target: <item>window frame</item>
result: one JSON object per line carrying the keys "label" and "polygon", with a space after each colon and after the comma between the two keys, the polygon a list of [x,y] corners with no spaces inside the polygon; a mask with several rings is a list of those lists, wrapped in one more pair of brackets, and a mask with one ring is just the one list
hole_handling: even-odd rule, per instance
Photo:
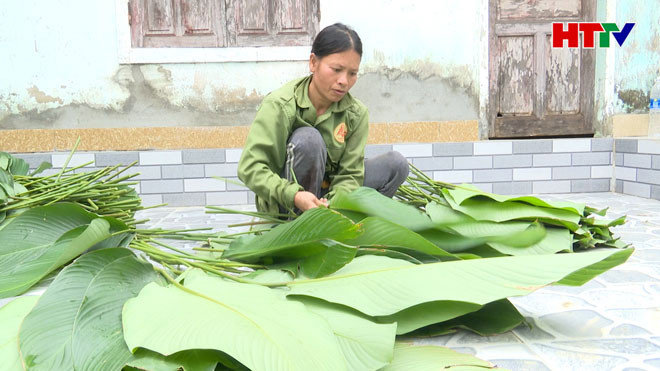
{"label": "window frame", "polygon": [[129,24],[129,0],[115,0],[116,12],[118,59],[120,64],[138,64],[193,63],[232,62],[298,61],[305,61],[309,60],[311,45],[297,46],[249,47],[184,48],[134,48],[131,44],[131,28]]}

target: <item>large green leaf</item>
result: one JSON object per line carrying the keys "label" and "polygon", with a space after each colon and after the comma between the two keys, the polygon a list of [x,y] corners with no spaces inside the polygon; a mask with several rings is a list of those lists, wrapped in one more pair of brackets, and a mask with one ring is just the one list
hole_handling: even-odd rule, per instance
{"label": "large green leaf", "polygon": [[137,295],[144,285],[159,278],[149,264],[136,259],[130,250],[122,248],[113,248],[95,251],[84,255],[61,271],[22,324],[19,337],[22,358],[26,368],[38,370],[67,370],[120,369],[132,356],[122,337],[121,310],[126,300]]}
{"label": "large green leaf", "polygon": [[147,285],[137,297],[126,302],[122,315],[125,339],[130,349],[141,347],[166,355],[189,349],[215,349],[226,353],[252,370],[343,370],[347,368],[340,347],[331,329],[323,319],[307,310],[303,304],[284,299],[280,291],[256,285],[242,284],[207,275],[198,269],[186,271],[183,288],[175,286],[164,287],[154,284]]}
{"label": "large green leaf", "polygon": [[11,162],[9,170],[13,175],[27,175],[27,174],[29,170],[29,164],[24,160],[20,158],[13,157],[11,161]]}
{"label": "large green leaf", "polygon": [[327,321],[338,340],[348,366],[348,370],[377,370],[391,362],[397,325],[393,323],[385,324],[378,324],[373,322],[360,313],[342,306],[307,297],[294,297],[294,300],[301,301],[308,310],[321,316]]}
{"label": "large green leaf", "polygon": [[387,316],[379,316],[375,319],[380,323],[397,323],[397,335],[405,334],[423,327],[453,319],[478,310],[481,308],[481,305],[467,302],[446,300],[423,303],[416,305]]}
{"label": "large green leaf", "polygon": [[18,338],[19,328],[25,317],[32,309],[39,298],[38,296],[24,296],[13,300],[0,308],[0,360],[2,360],[2,369],[8,371],[19,370],[23,370],[22,364],[20,358]]}
{"label": "large green leaf", "polygon": [[160,371],[212,371],[216,370],[216,365],[221,361],[230,365],[232,369],[241,368],[242,365],[221,352],[216,350],[200,349],[189,350],[176,353],[166,357],[156,352],[145,349],[139,348],[135,353],[127,365],[135,369],[149,371],[155,370]]}
{"label": "large green leaf", "polygon": [[558,282],[569,285],[579,285],[614,266],[621,264],[629,257],[633,249],[609,250],[593,250],[587,253],[503,257],[455,261],[417,265],[404,261],[378,256],[363,256],[356,259],[332,275],[317,279],[298,279],[287,284],[291,289],[290,294],[310,296],[351,307],[371,316],[387,316],[420,304],[438,301],[457,301],[482,305],[508,297],[524,295],[544,286]]}
{"label": "large green leaf", "polygon": [[565,201],[546,201],[533,196],[509,196],[501,195],[485,192],[470,184],[461,184],[460,186],[454,189],[447,189],[448,192],[456,202],[460,205],[467,199],[475,197],[482,197],[489,198],[498,202],[521,202],[536,206],[566,210],[581,216],[584,214],[585,206],[584,204]]}
{"label": "large green leaf", "polygon": [[269,231],[257,236],[249,235],[234,240],[223,254],[223,258],[248,262],[255,262],[264,257],[275,257],[293,259],[306,257],[318,254],[326,250],[327,246],[319,242],[325,240],[333,240],[341,242],[345,240],[353,238],[358,235],[360,227],[336,211],[322,207],[309,210],[293,221],[288,223],[281,224]]}
{"label": "large green leaf", "polygon": [[[0,232],[0,298],[22,294],[47,274],[68,262],[86,250],[109,238],[112,233],[127,228],[124,224],[112,218],[99,218],[94,214],[87,212],[78,205],[65,203],[33,208],[19,215]],[[113,238],[123,238],[120,234]]]}
{"label": "large green leaf", "polygon": [[573,239],[569,230],[564,228],[554,228],[550,227],[545,229],[545,237],[540,241],[524,248],[511,244],[506,240],[499,242],[489,242],[488,245],[502,254],[511,255],[532,255],[553,254],[559,252],[571,252],[572,250]]}
{"label": "large green leaf", "polygon": [[366,187],[361,187],[354,191],[349,193],[340,193],[334,196],[330,201],[330,207],[339,210],[343,212],[347,211],[362,214],[366,216],[377,216],[394,223],[398,224],[414,231],[419,231],[433,227],[433,224],[428,216],[416,208],[392,199],[381,194],[374,189]]}
{"label": "large green leaf", "polygon": [[518,202],[498,202],[487,198],[485,199],[469,198],[458,204],[452,197],[447,189],[442,189],[446,199],[452,208],[480,221],[487,221],[500,222],[514,220],[539,220],[548,223],[565,226],[573,231],[579,229],[580,216],[573,212],[561,209],[557,209],[540,207]]}
{"label": "large green leaf", "polygon": [[391,364],[380,371],[404,371],[449,370],[482,370],[495,367],[491,363],[479,359],[471,355],[459,353],[448,348],[437,346],[416,346],[406,343],[396,343],[394,350],[394,358]]}
{"label": "large green leaf", "polygon": [[524,322],[524,318],[512,303],[507,299],[504,299],[489,303],[478,310],[444,322],[435,324],[421,328],[409,334],[412,337],[423,337],[436,336],[452,332],[457,328],[463,328],[474,332],[480,335],[485,336],[504,333],[518,326]]}
{"label": "large green leaf", "polygon": [[407,253],[411,250],[440,258],[440,260],[459,260],[456,256],[445,251],[420,235],[400,225],[378,217],[368,217],[361,221],[363,232],[353,240],[344,241],[348,244],[364,247],[381,247],[395,250]]}
{"label": "large green leaf", "polygon": [[348,263],[356,256],[357,251],[356,247],[329,240],[318,241],[327,248],[315,255],[303,259],[300,263],[301,270],[304,275],[310,278],[322,277],[335,272]]}

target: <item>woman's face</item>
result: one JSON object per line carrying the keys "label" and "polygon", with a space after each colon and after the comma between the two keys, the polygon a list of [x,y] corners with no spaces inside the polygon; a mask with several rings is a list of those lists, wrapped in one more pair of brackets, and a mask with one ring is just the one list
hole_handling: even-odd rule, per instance
{"label": "woman's face", "polygon": [[311,94],[318,94],[318,97],[324,102],[318,102],[329,105],[333,102],[338,102],[350,90],[357,80],[357,75],[361,58],[359,54],[354,50],[350,49],[345,51],[328,55],[322,58],[318,58],[313,53],[310,57],[310,70],[313,75],[310,85]]}

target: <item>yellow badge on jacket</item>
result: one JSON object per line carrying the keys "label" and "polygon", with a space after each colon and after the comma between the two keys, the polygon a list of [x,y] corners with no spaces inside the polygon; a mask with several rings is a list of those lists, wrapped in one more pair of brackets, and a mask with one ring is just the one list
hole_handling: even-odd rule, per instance
{"label": "yellow badge on jacket", "polygon": [[346,142],[345,141],[345,137],[347,133],[347,128],[346,124],[342,122],[334,129],[334,138],[337,142],[342,143]]}

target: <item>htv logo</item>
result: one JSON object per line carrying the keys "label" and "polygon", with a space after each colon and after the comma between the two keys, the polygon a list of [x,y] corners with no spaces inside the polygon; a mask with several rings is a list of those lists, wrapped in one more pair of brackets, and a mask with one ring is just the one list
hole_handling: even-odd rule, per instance
{"label": "htv logo", "polygon": [[621,31],[615,23],[603,23],[583,22],[581,23],[567,23],[568,29],[566,30],[563,23],[553,23],[552,40],[552,48],[562,48],[564,44],[564,40],[568,40],[568,48],[579,48],[579,34],[583,32],[583,48],[595,48],[595,34],[599,31],[599,44],[601,48],[608,48],[610,45],[610,34],[612,34],[620,46],[622,46],[636,23],[626,23]]}

